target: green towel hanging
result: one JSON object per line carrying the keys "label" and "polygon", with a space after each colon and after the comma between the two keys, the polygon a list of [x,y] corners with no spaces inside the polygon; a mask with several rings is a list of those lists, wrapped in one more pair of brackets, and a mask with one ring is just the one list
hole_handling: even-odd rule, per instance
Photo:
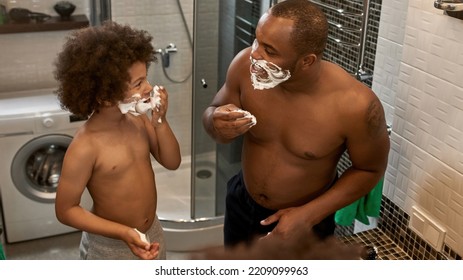
{"label": "green towel hanging", "polygon": [[355,219],[356,219],[366,225],[370,225],[368,217],[379,217],[382,197],[382,193],[384,178],[381,178],[375,187],[366,195],[358,200],[347,206],[339,210],[335,214],[335,222],[342,226],[348,226],[352,224]]}
{"label": "green towel hanging", "polygon": [[4,253],[2,244],[0,242],[0,260],[6,260],[5,254]]}

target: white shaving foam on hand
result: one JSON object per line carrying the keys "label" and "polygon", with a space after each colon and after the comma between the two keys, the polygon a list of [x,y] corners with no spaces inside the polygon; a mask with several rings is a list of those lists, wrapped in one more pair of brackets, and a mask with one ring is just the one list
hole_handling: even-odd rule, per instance
{"label": "white shaving foam on hand", "polygon": [[255,126],[257,122],[256,117],[249,112],[241,109],[237,109],[232,112],[239,112],[244,114],[245,115],[241,118],[238,119],[241,119],[247,118],[251,119],[251,122],[250,127]]}
{"label": "white shaving foam on hand", "polygon": [[[159,112],[159,108],[161,105],[160,91],[159,93],[160,87],[156,85],[155,85],[153,89],[153,93],[151,97],[151,106],[156,109],[156,112]],[[161,116],[158,120],[158,123],[162,123],[162,121]]]}
{"label": "white shaving foam on hand", "polygon": [[146,234],[144,234],[136,229],[135,227],[134,229],[139,235],[141,240],[146,243],[149,244],[150,244],[149,240],[147,238]]}

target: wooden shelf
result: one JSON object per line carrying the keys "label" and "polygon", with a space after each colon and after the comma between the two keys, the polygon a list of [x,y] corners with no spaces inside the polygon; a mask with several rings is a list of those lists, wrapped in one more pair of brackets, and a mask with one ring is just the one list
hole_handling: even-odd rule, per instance
{"label": "wooden shelf", "polygon": [[16,33],[33,32],[56,31],[64,30],[77,29],[89,26],[89,21],[85,15],[74,15],[67,20],[63,20],[58,16],[53,17],[43,22],[38,22],[31,20],[30,22],[24,23],[9,22],[2,25],[0,25],[0,34]]}

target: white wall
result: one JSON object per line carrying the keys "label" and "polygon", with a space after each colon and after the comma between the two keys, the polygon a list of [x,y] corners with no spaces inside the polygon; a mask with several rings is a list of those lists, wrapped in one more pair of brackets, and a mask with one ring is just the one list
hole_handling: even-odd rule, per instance
{"label": "white wall", "polygon": [[[179,142],[182,155],[191,155],[192,125],[192,98],[193,90],[192,86],[193,50],[181,16],[181,12],[176,0],[143,0],[137,1],[119,0],[112,2],[112,19],[117,22],[129,24],[134,27],[148,31],[153,37],[153,44],[156,49],[164,48],[172,42],[177,46],[178,52],[170,54],[170,66],[164,70],[170,78],[176,81],[186,81],[181,83],[175,83],[166,78],[162,68],[161,56],[157,55],[158,63],[152,65],[149,70],[149,79],[152,83],[165,86],[169,93],[169,101],[168,116],[169,122]],[[207,72],[208,91],[217,88],[218,40],[204,40],[204,33],[213,38],[218,38],[217,18],[219,14],[219,1],[213,0],[200,0],[198,4],[197,16],[202,19],[197,28],[202,33],[201,42],[197,42],[198,54],[197,68],[200,68],[198,79]],[[179,0],[188,27],[189,35],[193,37],[193,22],[194,0]],[[198,152],[212,149],[208,146],[207,148],[196,146]],[[204,90],[196,92],[205,95]],[[197,102],[195,108],[202,108]],[[203,145],[211,145],[206,140]],[[197,125],[201,130],[203,125]]]}
{"label": "white wall", "polygon": [[[71,31],[52,31],[50,32],[16,33],[14,34],[0,34],[0,98],[2,93],[9,92],[56,87],[56,82],[53,76],[53,62],[57,54],[61,49],[65,38]],[[58,1],[54,0],[47,0],[35,1],[31,0],[11,1],[4,0],[0,2],[4,4],[8,11],[12,8],[19,7],[29,9],[30,11],[44,13],[54,16],[59,16],[54,10],[53,5]],[[84,14],[89,18],[89,0],[73,0],[72,2],[77,6],[73,15]]]}
{"label": "white wall", "polygon": [[427,212],[437,222],[443,225],[448,230],[444,242],[459,254],[463,255],[463,61],[463,21],[444,15],[443,11],[433,8],[433,1],[425,0],[392,0],[382,2],[381,19],[374,75],[373,89],[383,101],[388,122],[393,124],[391,139],[391,149],[383,193],[402,209],[411,215],[411,207],[415,205]]}
{"label": "white wall", "polygon": [[[154,37],[153,42],[155,49],[164,48],[170,43],[175,43],[179,51],[170,56],[171,66],[165,70],[173,80],[182,80],[189,78],[183,83],[173,83],[166,79],[161,67],[160,56],[158,56],[159,63],[152,65],[149,72],[149,80],[155,84],[164,85],[170,93],[168,116],[172,127],[180,143],[182,154],[187,155],[191,153],[191,121],[192,107],[191,103],[192,87],[191,73],[192,67],[192,51],[176,0],[145,0],[137,1],[120,0],[112,2],[112,16],[114,21],[129,24],[137,28],[147,30]],[[21,91],[50,88],[55,88],[57,84],[53,75],[54,67],[53,63],[57,55],[61,50],[66,37],[74,30],[64,31],[34,32],[28,33],[0,34],[0,97],[7,97]],[[56,16],[53,6],[57,0],[23,0],[21,1],[5,1],[8,9],[16,7],[26,8],[32,11],[45,13]],[[190,34],[193,35],[193,0],[180,0],[187,21]],[[72,0],[77,7],[74,14],[86,14],[90,19],[89,0]],[[213,31],[218,28],[211,25],[211,36],[218,36]],[[212,10],[217,14],[217,5],[210,5]]]}
{"label": "white wall", "polygon": [[[148,73],[148,78],[152,84],[162,85],[165,86],[169,93],[169,97],[168,120],[179,142],[182,155],[187,155],[191,153],[192,78],[192,51],[185,27],[181,17],[180,10],[175,0],[143,0],[137,1],[120,0],[116,1],[112,1],[112,20],[119,23],[126,24],[148,31],[153,37],[153,44],[156,49],[164,48],[172,42],[177,46],[178,52],[170,54],[170,66],[165,69],[170,78],[177,81],[181,81],[187,78],[186,82],[180,83],[172,83],[165,76],[162,69],[161,57],[158,54],[158,63],[152,64]],[[181,6],[187,21],[190,34],[193,35],[193,0],[180,0]]]}

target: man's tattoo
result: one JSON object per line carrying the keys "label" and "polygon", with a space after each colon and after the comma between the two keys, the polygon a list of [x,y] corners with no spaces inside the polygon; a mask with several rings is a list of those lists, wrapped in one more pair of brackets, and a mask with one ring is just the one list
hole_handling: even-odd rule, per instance
{"label": "man's tattoo", "polygon": [[372,101],[370,104],[368,109],[366,118],[368,131],[369,135],[373,137],[378,136],[384,127],[384,118],[382,112],[382,111],[377,101]]}

